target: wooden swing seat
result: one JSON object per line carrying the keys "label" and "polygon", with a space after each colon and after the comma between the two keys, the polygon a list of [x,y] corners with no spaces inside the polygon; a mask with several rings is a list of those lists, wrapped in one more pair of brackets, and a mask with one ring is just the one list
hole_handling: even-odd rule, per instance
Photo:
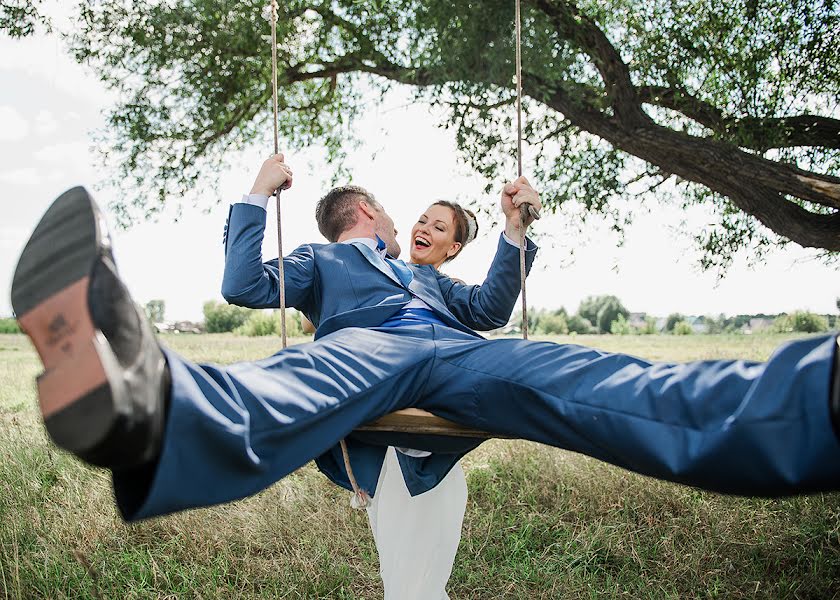
{"label": "wooden swing seat", "polygon": [[393,432],[406,434],[433,435],[487,439],[494,437],[502,437],[477,429],[469,428],[440,417],[421,409],[413,408],[407,408],[390,413],[370,423],[357,427],[355,431],[380,432]]}

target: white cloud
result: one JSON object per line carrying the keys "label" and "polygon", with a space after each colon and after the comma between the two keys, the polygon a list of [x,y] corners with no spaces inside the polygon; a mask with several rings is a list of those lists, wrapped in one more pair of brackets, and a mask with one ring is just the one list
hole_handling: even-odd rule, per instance
{"label": "white cloud", "polygon": [[8,106],[0,106],[0,141],[9,142],[20,141],[26,137],[30,128],[29,122],[16,110],[12,107]]}
{"label": "white cloud", "polygon": [[0,38],[0,73],[4,77],[4,85],[32,85],[28,82],[34,79],[49,88],[52,96],[64,94],[71,98],[84,101],[93,106],[100,107],[110,103],[112,97],[98,79],[94,71],[75,62],[68,52],[59,36],[41,33],[21,39]]}
{"label": "white cloud", "polygon": [[40,135],[44,136],[55,132],[58,128],[58,122],[53,113],[48,110],[40,110],[35,118],[35,131]]}
{"label": "white cloud", "polygon": [[25,185],[37,181],[37,170],[33,168],[22,168],[10,170],[11,171],[0,172],[0,182],[5,183],[19,185]]}
{"label": "white cloud", "polygon": [[74,142],[64,142],[47,145],[34,152],[33,156],[36,160],[48,162],[60,162],[66,164],[68,163],[77,164],[81,158],[86,163],[90,151],[88,141],[76,141]]}

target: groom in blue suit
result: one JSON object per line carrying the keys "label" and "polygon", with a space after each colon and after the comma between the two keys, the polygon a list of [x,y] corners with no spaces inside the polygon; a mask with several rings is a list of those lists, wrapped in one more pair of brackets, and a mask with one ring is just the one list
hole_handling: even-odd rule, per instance
{"label": "groom in blue suit", "polygon": [[[837,334],[823,335],[783,344],[766,363],[726,360],[676,364],[656,363],[579,346],[513,339],[485,340],[474,331],[495,329],[508,321],[519,291],[518,249],[506,238],[518,239],[520,203],[540,204],[536,193],[523,178],[505,186],[501,202],[507,225],[484,283],[468,286],[451,280],[431,267],[400,264],[392,219],[372,196],[360,188],[338,188],[323,198],[316,213],[322,233],[337,243],[302,245],[283,259],[287,303],[305,313],[317,326],[316,339],[260,361],[223,366],[195,364],[156,344],[116,274],[99,211],[81,187],[69,191],[47,212],[21,257],[12,292],[14,309],[48,367],[38,386],[46,427],[55,441],[89,462],[112,468],[117,503],[125,519],[134,520],[237,499],[257,492],[313,459],[338,483],[345,483],[332,455],[335,444],[361,424],[398,409],[415,406],[464,425],[577,451],[643,474],[727,493],[773,495],[840,489],[840,382]],[[265,162],[249,195],[231,208],[226,238],[223,293],[229,301],[253,307],[276,307],[279,292],[278,261],[261,261],[268,195],[291,183],[291,173],[280,154]],[[359,444],[351,450],[354,471],[372,494],[381,458],[374,447]],[[58,275],[36,285],[28,275],[51,265],[62,246],[73,249]],[[57,314],[64,321],[92,322],[91,333],[79,325],[64,344]],[[62,389],[51,382],[68,370],[72,359],[76,379]],[[537,249],[528,241],[526,265],[529,269]],[[434,476],[414,490],[435,485]]]}

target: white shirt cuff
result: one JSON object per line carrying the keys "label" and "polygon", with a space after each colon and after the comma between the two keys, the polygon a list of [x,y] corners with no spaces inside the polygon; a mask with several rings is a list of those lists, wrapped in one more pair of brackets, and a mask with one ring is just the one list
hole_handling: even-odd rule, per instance
{"label": "white shirt cuff", "polygon": [[[520,246],[519,240],[515,241],[508,237],[504,231],[503,231],[501,235],[502,235],[503,239],[509,244],[516,247],[518,249]],[[528,247],[527,243],[528,239],[526,235],[526,237],[526,250]]]}
{"label": "white shirt cuff", "polygon": [[261,207],[265,210],[267,207],[269,197],[264,195],[258,194],[245,194],[242,198],[238,203],[248,204]]}

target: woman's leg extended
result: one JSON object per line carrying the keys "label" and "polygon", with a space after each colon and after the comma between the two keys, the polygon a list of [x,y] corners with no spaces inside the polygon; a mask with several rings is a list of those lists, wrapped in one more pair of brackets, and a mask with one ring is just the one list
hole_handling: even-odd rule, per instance
{"label": "woman's leg extended", "polygon": [[653,363],[626,355],[603,352],[580,346],[518,340],[466,341],[455,336],[439,339],[433,378],[418,406],[457,422],[577,451],[640,473],[721,492],[754,495],[778,495],[840,489],[840,444],[831,426],[829,404],[831,367],[836,347],[836,334],[794,341],[782,345],[766,363],[737,360],[704,361],[681,364]]}
{"label": "woman's leg extended", "polygon": [[436,487],[422,494],[412,497],[406,487],[394,447],[388,449],[375,494],[367,511],[380,559],[380,572],[383,582],[386,600],[446,600],[448,596],[445,590],[453,565],[460,539],[467,498],[467,488],[463,470],[458,462]]}
{"label": "woman's leg extended", "polygon": [[172,381],[163,444],[158,461],[144,468],[114,472],[115,497],[126,520],[133,520],[237,499],[257,492],[320,455],[359,425],[414,401],[426,383],[434,349],[429,339],[354,328],[340,331],[311,343],[294,346],[264,360],[226,366],[196,365],[165,349]]}

